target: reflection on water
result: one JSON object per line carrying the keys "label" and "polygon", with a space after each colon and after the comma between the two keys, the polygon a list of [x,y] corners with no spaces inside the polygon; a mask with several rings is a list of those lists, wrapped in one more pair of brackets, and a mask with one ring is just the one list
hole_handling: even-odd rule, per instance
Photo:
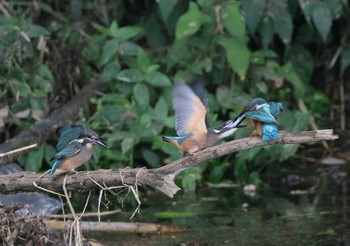
{"label": "reflection on water", "polygon": [[[347,201],[348,197],[346,176],[338,170],[323,169],[317,176],[302,177],[295,174],[282,177],[265,177],[264,180],[269,180],[269,184],[259,186],[254,197],[244,195],[241,188],[204,188],[196,193],[179,192],[174,199],[170,199],[159,193],[142,191],[141,195],[143,196],[141,211],[133,220],[133,222],[141,222],[158,223],[189,228],[188,232],[179,234],[167,235],[142,235],[113,233],[89,235],[110,245],[137,245],[350,245],[350,235],[348,228]],[[108,219],[114,221],[129,221],[132,208],[125,208],[122,210],[130,212],[118,217]]]}

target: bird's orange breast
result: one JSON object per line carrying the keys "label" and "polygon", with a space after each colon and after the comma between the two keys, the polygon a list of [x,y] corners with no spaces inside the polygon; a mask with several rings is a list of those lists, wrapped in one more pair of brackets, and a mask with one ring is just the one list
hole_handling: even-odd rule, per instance
{"label": "bird's orange breast", "polygon": [[256,132],[259,136],[262,136],[262,125],[260,121],[254,120],[253,120]]}

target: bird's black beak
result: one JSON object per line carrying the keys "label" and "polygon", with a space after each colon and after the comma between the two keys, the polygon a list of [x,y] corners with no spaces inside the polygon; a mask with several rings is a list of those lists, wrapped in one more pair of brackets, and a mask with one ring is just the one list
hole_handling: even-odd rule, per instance
{"label": "bird's black beak", "polygon": [[102,142],[100,140],[97,140],[93,142],[95,142],[95,143],[100,145],[105,148],[108,149],[107,145],[106,145]]}

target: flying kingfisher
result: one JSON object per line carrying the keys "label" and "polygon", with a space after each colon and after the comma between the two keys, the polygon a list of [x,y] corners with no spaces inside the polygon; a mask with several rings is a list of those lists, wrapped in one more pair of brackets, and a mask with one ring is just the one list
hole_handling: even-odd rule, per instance
{"label": "flying kingfisher", "polygon": [[[248,102],[239,116],[235,117],[244,117],[252,119],[255,127],[255,132],[260,136],[261,136],[263,141],[268,141],[281,139],[278,131],[278,127],[279,122],[277,121],[277,117],[280,112],[283,111],[283,107],[282,103],[278,102],[272,102],[268,103],[265,99],[259,98],[255,98]],[[252,132],[251,137],[254,136]],[[231,125],[228,122],[227,125]],[[236,120],[235,118],[232,122]]]}
{"label": "flying kingfisher", "polygon": [[87,162],[91,158],[93,151],[92,144],[98,144],[106,148],[108,147],[105,144],[101,142],[99,135],[95,132],[91,130],[87,129],[82,126],[74,125],[63,127],[60,131],[60,137],[57,145],[57,149],[58,153],[54,157],[55,162],[54,163],[50,173],[50,178],[61,173],[71,171]]}
{"label": "flying kingfisher", "polygon": [[183,151],[187,152],[191,155],[200,150],[213,145],[220,140],[233,134],[240,127],[239,125],[244,118],[244,116],[237,117],[236,120],[228,125],[224,123],[217,129],[207,128],[206,122],[207,106],[207,99],[200,95],[197,95],[184,81],[180,81],[173,87],[173,107],[175,111],[175,128],[178,136],[163,136],[163,140],[171,143]]}

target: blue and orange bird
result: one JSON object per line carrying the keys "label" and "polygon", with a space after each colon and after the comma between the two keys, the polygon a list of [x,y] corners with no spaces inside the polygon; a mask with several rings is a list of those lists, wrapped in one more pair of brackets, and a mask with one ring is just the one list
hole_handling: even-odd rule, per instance
{"label": "blue and orange bird", "polygon": [[50,173],[50,178],[65,172],[74,171],[74,169],[82,165],[87,162],[91,158],[93,151],[92,144],[98,144],[106,148],[108,147],[102,142],[99,136],[96,132],[85,128],[81,126],[65,126],[60,131],[61,135],[57,145],[57,149],[58,153],[54,157],[55,162],[54,163]]}
{"label": "blue and orange bird", "polygon": [[[265,99],[259,98],[255,98],[248,102],[242,112],[239,116],[244,116],[244,117],[252,119],[255,127],[255,132],[260,136],[261,136],[263,141],[268,141],[280,139],[280,135],[279,134],[277,125],[279,124],[277,120],[277,116],[283,109],[282,103],[278,103],[274,102],[268,103]],[[253,135],[251,133],[251,138]]]}
{"label": "blue and orange bird", "polygon": [[237,118],[236,122],[232,122],[232,124],[223,124],[217,129],[207,128],[206,122],[207,106],[207,100],[203,97],[200,98],[184,81],[180,81],[173,87],[173,107],[175,111],[175,128],[178,136],[163,136],[163,140],[171,143],[181,150],[187,152],[191,155],[200,150],[213,145],[220,140],[234,133],[239,128],[243,126],[239,126],[240,123],[245,117]]}

